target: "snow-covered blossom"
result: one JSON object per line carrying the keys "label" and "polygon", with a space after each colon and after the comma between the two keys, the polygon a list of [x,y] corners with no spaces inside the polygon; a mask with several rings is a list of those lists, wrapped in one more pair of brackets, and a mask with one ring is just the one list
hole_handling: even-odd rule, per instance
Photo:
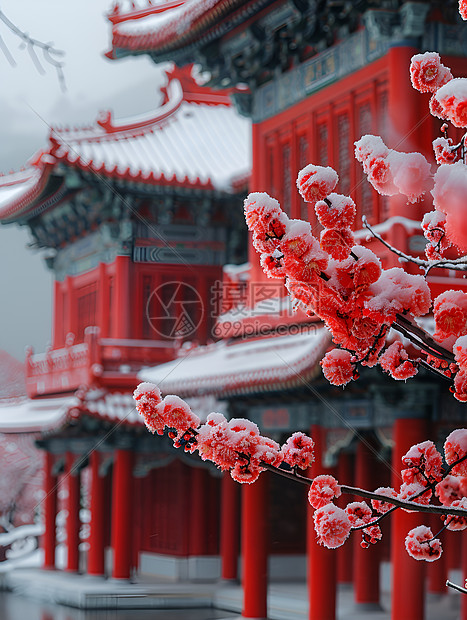
{"label": "snow-covered blossom", "polygon": [[467,429],[456,429],[447,437],[444,446],[445,461],[450,466],[458,460],[463,458],[465,460],[454,466],[451,472],[454,476],[467,476],[467,458],[464,458],[467,454]]}
{"label": "snow-covered blossom", "polygon": [[379,137],[367,135],[355,143],[356,158],[362,162],[364,171],[367,175],[369,181],[379,194],[391,196],[400,193],[406,195],[410,202],[416,202],[429,189],[431,176],[430,166],[426,159],[419,153],[404,153],[387,148]]}
{"label": "snow-covered blossom", "polygon": [[344,260],[348,257],[355,242],[354,236],[349,228],[344,229],[326,229],[320,232],[320,245],[321,249],[330,255],[334,259],[339,261]]}
{"label": "snow-covered blossom", "polygon": [[442,553],[442,547],[439,539],[433,539],[433,534],[430,528],[424,525],[420,525],[409,532],[405,540],[405,546],[408,553],[411,557],[417,560],[424,560],[430,562],[438,560]]}
{"label": "snow-covered blossom", "polygon": [[333,549],[342,545],[348,537],[351,530],[351,525],[348,516],[344,510],[330,503],[316,510],[313,516],[315,530],[318,536],[318,543],[328,548]]}
{"label": "snow-covered blossom", "polygon": [[444,115],[455,127],[467,127],[467,78],[453,78],[436,91],[435,98],[440,105]]}
{"label": "snow-covered blossom", "polygon": [[467,20],[467,0],[459,0],[459,12],[463,20]]}
{"label": "snow-covered blossom", "polygon": [[[374,509],[380,514],[384,514],[390,510],[394,505],[380,500],[372,499],[371,503]],[[397,498],[398,496],[397,492],[393,488],[389,487],[378,487],[373,493],[386,496],[389,498]]]}
{"label": "snow-covered blossom", "polygon": [[[416,503],[424,505],[428,505],[430,501],[433,492],[429,489],[425,489],[425,485],[423,485],[418,482],[413,482],[411,483],[403,483],[400,488],[398,495],[398,499],[404,501],[412,501]],[[404,511],[409,512],[413,512],[412,510],[403,508]]]}
{"label": "snow-covered blossom", "polygon": [[297,187],[301,195],[305,201],[313,204],[327,197],[333,191],[337,184],[338,180],[338,174],[330,167],[325,167],[309,164],[299,172],[297,179]]}
{"label": "snow-covered blossom", "polygon": [[465,334],[467,326],[467,294],[459,290],[449,290],[440,294],[434,301],[433,308],[433,312],[436,328],[435,337],[441,339],[445,339],[452,335],[458,337]]}
{"label": "snow-covered blossom", "polygon": [[422,227],[425,237],[429,242],[425,249],[426,256],[429,260],[440,259],[443,253],[452,246],[452,244],[447,237],[445,228],[446,222],[446,215],[440,211],[435,210],[425,214],[422,221]]}
{"label": "snow-covered blossom", "polygon": [[414,55],[411,60],[410,71],[412,84],[414,88],[421,92],[435,92],[444,84],[453,78],[449,69],[442,64],[438,53],[434,52],[424,52],[426,53]]}
{"label": "snow-covered blossom", "polygon": [[158,387],[151,383],[143,382],[135,390],[133,395],[138,413],[143,417],[146,427],[153,433],[162,434],[165,427],[165,422],[157,408],[161,401],[161,393]]}
{"label": "snow-covered blossom", "polygon": [[[461,531],[467,529],[467,516],[464,517],[456,515],[449,515],[443,519],[448,530],[455,531]],[[461,499],[455,500],[449,505],[454,508],[464,509],[467,513],[467,497],[462,497]]]}
{"label": "snow-covered blossom", "polygon": [[348,351],[341,349],[333,349],[326,354],[320,363],[324,375],[329,382],[334,385],[344,385],[353,379],[355,371],[355,365],[352,360],[352,354]]}
{"label": "snow-covered blossom", "polygon": [[372,517],[372,513],[371,509],[365,501],[361,501],[359,502],[353,502],[348,504],[345,509],[352,527],[357,527],[370,522]]}
{"label": "snow-covered blossom", "polygon": [[303,469],[308,469],[314,461],[314,443],[313,439],[301,432],[295,432],[287,439],[286,443],[282,446],[281,450],[283,457],[283,461],[292,467],[297,467]]}
{"label": "snow-covered blossom", "polygon": [[317,509],[322,507],[331,502],[335,498],[340,497],[341,493],[340,487],[337,480],[332,475],[320,475],[315,477],[310,487],[308,494],[308,499],[311,506]]}
{"label": "snow-covered blossom", "polygon": [[452,149],[453,145],[453,141],[451,138],[437,137],[433,142],[433,148],[437,164],[448,164],[453,163],[458,160],[458,155],[457,151]]}
{"label": "snow-covered blossom", "polygon": [[456,477],[451,475],[447,475],[435,486],[435,493],[442,504],[448,506],[452,504],[453,502],[462,498],[467,494],[467,477]]}
{"label": "snow-covered blossom", "polygon": [[315,211],[319,221],[326,228],[334,228],[339,229],[350,228],[354,223],[356,215],[356,207],[354,202],[350,197],[335,193],[330,193],[326,201],[323,200],[316,203],[315,207]]}
{"label": "snow-covered blossom", "polygon": [[405,380],[416,375],[418,371],[417,367],[410,359],[404,347],[400,341],[394,341],[380,357],[379,362],[382,368],[392,376],[395,380]]}
{"label": "snow-covered blossom", "polygon": [[[402,462],[409,468],[414,468],[423,473],[430,482],[441,480],[443,476],[442,467],[442,457],[432,441],[427,441],[413,445],[402,458]],[[418,476],[418,481],[423,484],[426,480],[422,476]]]}

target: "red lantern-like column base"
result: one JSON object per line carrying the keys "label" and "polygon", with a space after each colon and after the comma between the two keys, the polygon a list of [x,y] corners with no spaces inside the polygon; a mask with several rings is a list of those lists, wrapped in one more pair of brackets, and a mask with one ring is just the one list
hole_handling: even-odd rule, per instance
{"label": "red lantern-like column base", "polygon": [[129,579],[131,574],[132,554],[132,541],[131,530],[133,525],[132,516],[133,452],[127,449],[116,449],[113,473],[112,504],[112,532],[113,566],[112,577],[116,579]]}
{"label": "red lantern-like column base", "polygon": [[97,576],[104,575],[105,571],[105,558],[104,554],[105,548],[104,536],[105,532],[105,482],[99,471],[100,465],[100,454],[95,449],[90,455],[92,480],[91,481],[91,516],[89,542],[88,563],[88,574]]}
{"label": "red lantern-like column base", "polygon": [[267,615],[267,587],[268,583],[267,562],[267,526],[268,518],[267,514],[268,502],[268,474],[264,472],[254,484],[242,484],[242,546],[243,564],[242,568],[243,602],[243,609],[242,616],[246,618],[265,619]]}
{"label": "red lantern-like column base", "polygon": [[[412,620],[424,620],[424,591],[425,569],[424,562],[415,560],[408,555],[405,548],[405,539],[409,531],[423,523],[423,517],[419,514],[410,514],[397,509],[392,516],[391,556],[392,564],[392,619],[410,618]],[[426,440],[427,432],[427,426],[424,419],[397,419],[394,425],[393,474],[392,486],[397,490],[401,483],[400,473],[402,466],[402,458],[412,445]],[[429,523],[428,518],[424,520]]]}
{"label": "red lantern-like column base", "polygon": [[233,480],[227,471],[223,476],[221,484],[221,520],[220,547],[222,567],[221,575],[223,580],[236,580],[238,576],[239,528],[239,485]]}
{"label": "red lantern-like column base", "polygon": [[[316,540],[316,533],[314,529],[313,516],[314,511],[309,505],[307,520],[307,545],[308,579],[309,615],[310,620],[336,620],[336,592],[337,570],[337,555],[335,550],[328,549],[318,544]],[[322,467],[322,457],[324,450],[324,431],[319,425],[313,425],[311,429],[311,435],[315,443],[315,461],[307,472],[312,477],[331,472]]]}
{"label": "red lantern-like column base", "polygon": [[42,545],[44,553],[43,569],[55,569],[56,527],[57,499],[57,477],[53,475],[52,470],[54,463],[54,456],[49,452],[45,452],[44,468],[45,472],[44,489],[45,494],[44,503],[44,520],[45,530],[42,539]]}

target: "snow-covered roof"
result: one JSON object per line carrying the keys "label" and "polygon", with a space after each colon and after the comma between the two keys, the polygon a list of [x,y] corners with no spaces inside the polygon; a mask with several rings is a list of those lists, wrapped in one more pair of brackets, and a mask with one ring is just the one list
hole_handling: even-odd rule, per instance
{"label": "snow-covered roof", "polygon": [[106,54],[110,58],[115,58],[125,54],[156,50],[166,54],[177,49],[188,46],[194,42],[206,37],[212,40],[215,36],[231,30],[242,21],[271,3],[271,0],[254,0],[250,3],[246,0],[188,0],[177,2],[166,2],[162,1],[151,2],[143,9],[132,8],[121,11],[118,3],[108,17],[112,24],[112,50]]}
{"label": "snow-covered roof", "polygon": [[45,187],[50,171],[60,162],[94,173],[131,182],[153,185],[166,185],[232,192],[232,181],[250,174],[251,166],[251,122],[237,113],[231,104],[227,93],[200,86],[191,75],[191,68],[175,69],[167,72],[168,84],[162,90],[164,97],[163,103],[155,112],[116,122],[110,112],[101,114],[92,127],[69,129],[51,129],[49,149],[38,154],[25,171],[0,177],[0,220],[8,221],[28,212]]}
{"label": "snow-covered roof", "polygon": [[309,327],[308,333],[272,337],[229,343],[225,341],[192,350],[185,357],[151,368],[142,370],[138,376],[141,380],[157,384],[164,394],[173,393],[183,397],[207,394],[223,396],[241,393],[252,393],[272,389],[281,389],[286,386],[299,385],[303,379],[308,379],[318,371],[317,365],[330,343],[330,334],[324,327]]}
{"label": "snow-covered roof", "polygon": [[66,422],[70,407],[76,404],[76,398],[68,396],[69,397],[63,397],[40,399],[28,399],[16,400],[3,403],[0,400],[0,432],[5,433],[40,432],[46,432],[60,427]]}

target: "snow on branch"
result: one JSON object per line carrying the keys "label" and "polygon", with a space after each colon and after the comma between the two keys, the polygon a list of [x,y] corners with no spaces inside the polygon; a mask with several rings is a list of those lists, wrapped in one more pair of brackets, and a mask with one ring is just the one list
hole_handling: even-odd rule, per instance
{"label": "snow on branch", "polygon": [[[46,73],[37,54],[36,50],[40,50],[44,61],[54,67],[57,73],[58,80],[62,91],[66,91],[66,87],[63,69],[65,63],[57,58],[64,57],[64,51],[58,49],[54,47],[53,42],[45,43],[32,37],[27,33],[19,29],[4,13],[0,8],[0,19],[10,31],[22,41],[21,45],[22,49],[27,49],[36,68],[41,75]],[[16,66],[15,60],[3,38],[0,35],[0,48],[4,54],[11,66]]]}

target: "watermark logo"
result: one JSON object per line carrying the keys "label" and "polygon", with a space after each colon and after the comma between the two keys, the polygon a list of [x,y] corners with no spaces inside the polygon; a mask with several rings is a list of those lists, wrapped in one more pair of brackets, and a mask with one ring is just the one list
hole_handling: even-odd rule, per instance
{"label": "watermark logo", "polygon": [[203,319],[204,313],[204,303],[196,288],[184,282],[173,281],[164,283],[154,289],[148,299],[146,306],[146,316],[153,330],[163,338],[176,339],[187,338],[195,334]]}

